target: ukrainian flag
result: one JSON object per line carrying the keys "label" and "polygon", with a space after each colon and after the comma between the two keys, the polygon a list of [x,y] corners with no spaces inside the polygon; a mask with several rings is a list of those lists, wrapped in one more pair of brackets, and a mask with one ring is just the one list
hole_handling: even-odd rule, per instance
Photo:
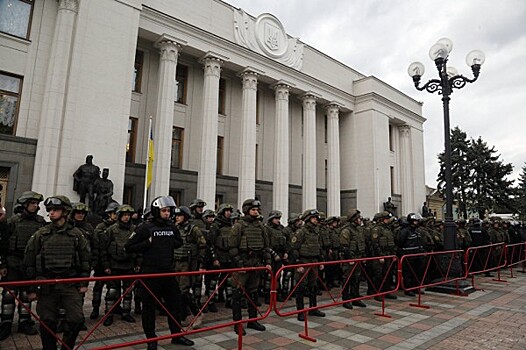
{"label": "ukrainian flag", "polygon": [[150,127],[150,133],[148,143],[148,149],[147,168],[146,172],[147,178],[147,180],[146,185],[148,189],[152,183],[153,175],[154,151],[153,132]]}

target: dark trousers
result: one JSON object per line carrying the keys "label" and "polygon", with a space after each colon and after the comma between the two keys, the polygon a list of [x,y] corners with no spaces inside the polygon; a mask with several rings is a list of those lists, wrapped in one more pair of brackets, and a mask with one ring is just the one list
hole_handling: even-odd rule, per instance
{"label": "dark trousers", "polygon": [[[167,277],[165,278],[155,278],[143,280],[145,284],[151,291],[156,298],[164,301],[164,304],[168,311],[180,324],[181,320],[181,315],[182,307],[180,289],[175,277]],[[156,337],[155,328],[155,315],[157,302],[151,294],[141,284],[140,293],[140,297],[143,303],[142,318],[142,324],[144,332],[147,338],[152,338]],[[167,316],[169,328],[172,334],[181,332],[181,326],[173,321],[171,317]]]}

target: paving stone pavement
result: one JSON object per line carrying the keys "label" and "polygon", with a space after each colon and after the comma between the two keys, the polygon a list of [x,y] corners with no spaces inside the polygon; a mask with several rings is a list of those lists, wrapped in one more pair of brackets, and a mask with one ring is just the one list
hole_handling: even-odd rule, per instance
{"label": "paving stone pavement", "polygon": [[[304,324],[292,316],[280,318],[273,312],[262,322],[268,329],[264,332],[247,329],[247,334],[243,339],[243,349],[248,350],[256,349],[260,350],[301,349],[322,348],[328,350],[351,349],[364,350],[387,349],[391,350],[420,349],[454,350],[459,349],[526,349],[526,274],[515,272],[516,278],[510,278],[507,272],[502,275],[508,282],[496,282],[488,277],[477,277],[476,286],[483,289],[466,296],[458,296],[427,292],[422,296],[421,303],[430,307],[429,309],[413,307],[408,304],[416,302],[416,298],[407,296],[398,291],[398,300],[386,300],[385,312],[390,318],[374,315],[381,311],[381,303],[373,300],[366,300],[367,307],[348,310],[340,306],[323,309],[327,316],[323,318],[317,317],[308,318],[308,333],[318,341],[313,342],[300,338],[298,334],[304,332]],[[139,316],[136,324],[124,323],[117,315],[113,326],[97,328],[80,349],[90,349],[144,338]],[[195,342],[194,349],[208,350],[237,349],[237,337],[229,327],[194,334],[188,337]],[[0,343],[0,350],[25,349],[41,349],[40,338],[36,336],[25,336],[16,333]],[[217,324],[230,321],[231,311],[220,307],[220,312],[206,314],[203,326]],[[158,335],[168,334],[165,318],[158,316]],[[170,344],[169,340],[159,342],[159,349],[192,349]],[[293,310],[294,302],[290,300],[283,305],[283,311]],[[329,296],[325,292],[318,305],[330,302]],[[85,308],[87,316],[92,311],[87,301]],[[124,349],[145,349],[145,344]],[[87,320],[87,327],[93,328],[95,321]],[[86,336],[87,332],[81,332],[80,338]],[[331,293],[339,293],[336,288]]]}

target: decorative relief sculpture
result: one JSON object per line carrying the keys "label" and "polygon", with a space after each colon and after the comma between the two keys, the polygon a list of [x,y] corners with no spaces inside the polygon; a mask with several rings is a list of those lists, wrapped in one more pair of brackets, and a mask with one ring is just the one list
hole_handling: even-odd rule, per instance
{"label": "decorative relief sculpture", "polygon": [[281,63],[298,70],[301,70],[303,62],[303,55],[304,45],[295,38],[289,38],[286,33],[283,26],[277,18],[271,14],[265,13],[260,15],[254,20],[242,10],[234,10],[234,26],[235,42],[251,50],[272,58]]}

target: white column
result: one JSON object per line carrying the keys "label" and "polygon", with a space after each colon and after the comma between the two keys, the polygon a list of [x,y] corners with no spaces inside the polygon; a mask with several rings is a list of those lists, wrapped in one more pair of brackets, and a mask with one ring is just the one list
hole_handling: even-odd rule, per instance
{"label": "white column", "polygon": [[273,204],[272,209],[282,211],[282,222],[286,223],[288,219],[289,207],[289,169],[290,161],[289,157],[290,153],[289,146],[289,97],[290,85],[279,81],[274,87],[275,93],[276,112],[274,152],[274,168],[273,191]]}
{"label": "white column", "polygon": [[411,127],[408,125],[399,126],[400,140],[400,162],[401,170],[400,168],[401,180],[401,201],[402,199],[401,211],[397,214],[400,216],[409,214],[414,209],[413,201],[412,166],[411,143]]}
{"label": "white column", "polygon": [[254,198],[255,194],[256,142],[256,114],[257,82],[258,73],[250,69],[245,69],[241,74],[243,88],[242,93],[242,109],[241,132],[240,159],[240,166],[238,182],[238,207],[241,208],[243,201],[249,198]]}
{"label": "white column", "polygon": [[60,147],[63,134],[62,130],[66,95],[66,86],[68,81],[73,35],[78,12],[79,0],[60,0],[55,25],[46,80],[45,90],[39,127],[38,142],[35,161],[32,190],[39,192],[46,196],[54,195],[57,189],[58,165],[58,160],[60,156]]}
{"label": "white column", "polygon": [[303,102],[303,173],[302,196],[302,202],[303,210],[305,210],[317,207],[316,178],[316,101],[317,97],[308,93],[302,96]]}
{"label": "white column", "polygon": [[339,131],[339,106],[336,104],[329,104],[326,108],[328,121],[327,125],[328,151],[327,188],[327,216],[341,216],[340,184],[340,154]]}
{"label": "white column", "polygon": [[207,208],[214,208],[216,188],[217,147],[218,117],[218,101],[220,72],[223,61],[221,58],[208,54],[202,60],[204,67],[203,107],[203,115],[200,164],[198,176],[197,189],[197,197],[204,200],[207,204]]}
{"label": "white column", "polygon": [[165,196],[169,194],[170,180],[171,156],[174,107],[174,99],[176,86],[175,75],[178,56],[181,46],[172,39],[165,37],[161,37],[157,42],[155,46],[159,48],[160,52],[159,78],[158,83],[157,112],[153,124],[154,149],[153,176],[150,198],[154,198],[158,196]]}

